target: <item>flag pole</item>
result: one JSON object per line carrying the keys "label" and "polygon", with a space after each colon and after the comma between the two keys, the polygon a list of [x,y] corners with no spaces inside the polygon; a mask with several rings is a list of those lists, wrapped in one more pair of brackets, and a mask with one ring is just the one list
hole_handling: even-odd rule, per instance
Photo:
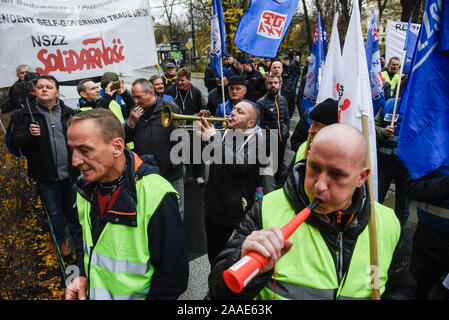
{"label": "flag pole", "polygon": [[401,66],[399,76],[399,80],[397,85],[396,88],[395,100],[393,112],[390,126],[393,126],[395,121],[394,121],[396,113],[397,105],[400,89],[401,83],[401,79],[405,62],[406,52],[408,50],[403,50],[403,54]]}
{"label": "flag pole", "polygon": [[5,135],[6,135],[6,131],[3,123],[0,117],[0,124]]}
{"label": "flag pole", "polygon": [[[373,300],[380,300],[379,279],[378,264],[378,254],[377,235],[375,214],[374,203],[374,196],[372,175],[371,171],[368,177],[368,181],[370,200],[371,213],[368,225],[369,232],[370,248],[370,256],[371,270],[373,277],[372,296],[371,296]],[[368,145],[368,149],[370,151],[369,133],[368,116],[362,114],[362,132],[366,139]],[[371,168],[371,155],[368,150],[367,164],[368,167]]]}
{"label": "flag pole", "polygon": [[226,117],[225,100],[224,82],[223,79],[224,79],[223,66],[222,57],[220,57],[220,61],[221,79],[221,86],[223,106],[223,117]]}
{"label": "flag pole", "polygon": [[302,158],[303,158],[307,157],[310,146],[311,138],[311,133],[308,134],[308,138],[306,144],[306,145]]}
{"label": "flag pole", "polygon": [[[311,138],[311,133],[309,133],[308,136],[306,146],[304,151],[303,158],[305,158],[308,154],[309,148],[310,150]],[[321,74],[322,68],[319,68],[318,71],[318,89],[320,88],[321,80]],[[315,103],[315,107],[316,107],[318,103],[316,99]],[[305,116],[307,117],[307,110]],[[318,99],[318,94],[317,97]]]}

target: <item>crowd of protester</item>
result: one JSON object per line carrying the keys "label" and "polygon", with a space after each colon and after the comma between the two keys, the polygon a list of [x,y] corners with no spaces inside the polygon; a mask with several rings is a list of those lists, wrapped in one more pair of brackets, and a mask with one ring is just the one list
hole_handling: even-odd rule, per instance
{"label": "crowd of protester", "polygon": [[[66,245],[65,230],[66,224],[74,241],[80,275],[67,286],[66,299],[177,299],[187,288],[189,269],[183,224],[184,216],[184,184],[190,170],[196,184],[204,189],[205,228],[211,273],[209,277],[209,299],[273,298],[273,294],[286,298],[301,299],[370,298],[364,275],[367,243],[366,230],[370,213],[366,161],[366,142],[356,128],[338,124],[338,102],[329,98],[311,110],[303,110],[301,106],[309,59],[297,53],[271,59],[226,55],[223,60],[223,78],[219,77],[210,65],[203,75],[207,98],[192,82],[192,73],[186,68],[177,68],[175,60],[165,64],[164,74],[134,80],[130,88],[113,72],[105,72],[99,85],[88,78],[78,81],[79,102],[76,109],[68,108],[59,97],[59,81],[52,76],[35,74],[28,65],[17,66],[18,81],[11,86],[8,99],[0,108],[0,114],[12,113],[7,134],[9,147],[19,150],[27,159],[28,176],[35,180],[41,198],[48,211],[61,254],[68,257],[72,250]],[[417,180],[412,179],[397,154],[397,143],[404,110],[399,110],[392,126],[391,119],[396,87],[399,81],[400,58],[393,57],[382,73],[386,103],[377,112],[376,125],[378,158],[379,198],[375,205],[376,218],[383,227],[379,228],[380,291],[383,299],[448,299],[449,293],[449,162],[434,172]],[[188,131],[188,142],[200,138],[200,150],[215,150],[213,162],[197,161],[194,143],[188,144],[187,155],[181,163],[174,161],[172,151],[179,141],[169,138],[178,127],[173,120],[167,127],[161,123],[165,108],[176,114],[225,117],[228,122],[195,121],[196,130]],[[257,251],[270,261],[240,295],[229,290],[222,278],[222,272],[250,251]],[[323,202],[291,240],[284,239],[278,228],[317,197]],[[261,140],[271,154],[270,146],[276,145],[277,168],[270,173],[272,180],[263,178],[261,171],[267,164],[248,160],[256,157]],[[418,218],[411,256],[407,254],[404,232],[410,201],[416,201]],[[382,205],[393,181],[395,186],[395,210]],[[224,137],[235,131],[243,133],[243,145],[225,143]],[[296,155],[289,164],[285,159],[285,152],[289,147]],[[295,128],[289,127],[295,114],[300,118]],[[193,120],[179,121],[184,125],[191,125]],[[344,138],[349,135],[354,138],[350,144]],[[209,166],[209,176],[205,176],[205,165]]]}

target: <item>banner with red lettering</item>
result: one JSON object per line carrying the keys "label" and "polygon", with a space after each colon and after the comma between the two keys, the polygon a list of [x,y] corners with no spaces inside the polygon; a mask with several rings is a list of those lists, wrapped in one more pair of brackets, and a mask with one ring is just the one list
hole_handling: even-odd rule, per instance
{"label": "banner with red lettering", "polygon": [[0,9],[0,87],[7,87],[17,80],[16,66],[27,63],[32,69],[41,74],[50,74],[63,81],[99,76],[108,71],[119,73],[134,69],[157,64],[157,54],[149,2],[145,0],[58,0],[7,0],[2,2]]}

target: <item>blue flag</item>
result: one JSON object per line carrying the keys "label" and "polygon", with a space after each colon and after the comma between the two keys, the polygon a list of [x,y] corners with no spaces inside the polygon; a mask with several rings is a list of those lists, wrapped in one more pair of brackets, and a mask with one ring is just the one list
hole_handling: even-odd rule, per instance
{"label": "blue flag", "polygon": [[418,37],[417,32],[411,23],[411,19],[410,17],[408,24],[408,25],[405,42],[404,45],[404,50],[406,50],[406,54],[404,63],[403,74],[408,74],[413,56],[416,47],[417,39]]}
{"label": "blue flag", "polygon": [[221,57],[225,55],[225,28],[221,0],[212,0],[211,19],[211,29],[210,62],[216,73],[217,77],[222,78],[222,68],[220,63]]}
{"label": "blue flag", "polygon": [[251,55],[259,57],[274,58],[284,37],[292,19],[294,13],[297,7],[299,0],[252,0],[249,9],[243,15],[241,19],[234,38],[235,45],[241,50]]}
{"label": "blue flag", "polygon": [[374,115],[378,113],[379,108],[385,104],[385,95],[383,89],[383,85],[382,81],[381,72],[379,44],[378,31],[375,14],[373,9],[370,25],[367,36],[366,45],[365,51],[366,51],[367,62],[370,80],[371,94],[373,103],[373,107]]}
{"label": "blue flag", "polygon": [[325,59],[325,54],[323,40],[323,31],[321,23],[320,13],[318,12],[317,22],[315,30],[310,61],[306,78],[304,90],[304,95],[301,106],[303,110],[308,110],[314,108],[317,96],[318,96],[319,84],[320,69],[321,69]]}
{"label": "blue flag", "polygon": [[449,24],[445,24],[441,19],[443,15],[443,8],[446,15],[449,10],[449,3],[436,0],[428,0],[426,6],[423,17],[423,22],[420,29],[416,51],[413,57],[410,73],[400,106],[404,113],[398,144],[398,154],[408,170],[411,176],[415,179],[434,171],[449,159],[449,72],[449,52],[447,47],[441,47],[441,44],[447,43],[449,35]]}

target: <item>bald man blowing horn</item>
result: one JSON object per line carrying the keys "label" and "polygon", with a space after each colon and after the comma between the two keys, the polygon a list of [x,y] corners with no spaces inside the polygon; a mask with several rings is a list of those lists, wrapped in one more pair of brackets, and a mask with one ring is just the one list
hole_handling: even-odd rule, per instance
{"label": "bald man blowing horn", "polygon": [[[322,300],[343,299],[370,299],[372,271],[370,264],[368,221],[371,213],[367,180],[370,170],[366,165],[368,148],[364,137],[358,129],[346,124],[333,124],[321,129],[316,135],[308,157],[294,166],[282,189],[275,190],[256,202],[229,240],[226,247],[215,260],[209,279],[210,297],[214,299],[318,299]],[[401,228],[393,210],[375,202],[379,264],[380,292],[383,299],[411,299],[413,282],[411,278],[401,235]],[[222,272],[252,250],[268,258],[268,262],[240,294],[233,293],[223,281]],[[279,229],[316,198],[323,201],[287,241]],[[276,263],[275,273],[273,268]]]}

